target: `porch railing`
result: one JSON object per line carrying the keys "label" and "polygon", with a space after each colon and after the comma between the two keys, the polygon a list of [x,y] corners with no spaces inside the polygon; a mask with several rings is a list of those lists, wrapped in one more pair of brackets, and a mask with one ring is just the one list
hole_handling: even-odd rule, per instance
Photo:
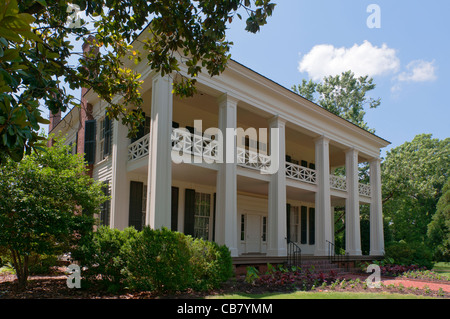
{"label": "porch railing", "polygon": [[347,187],[346,178],[341,176],[331,175],[330,176],[330,187],[334,189],[345,191],[347,190]]}
{"label": "porch railing", "polygon": [[293,266],[298,267],[302,266],[301,265],[301,249],[296,243],[289,240],[287,240],[287,250],[288,248],[287,255],[287,265],[291,267]]}
{"label": "porch railing", "polygon": [[149,155],[149,148],[150,134],[147,134],[147,135],[141,138],[128,146],[128,161],[131,161],[139,159],[148,155]]}
{"label": "porch railing", "polygon": [[247,149],[237,147],[237,164],[244,167],[252,169],[263,171],[268,171],[271,164],[271,157],[257,152],[247,150]]}
{"label": "porch railing", "polygon": [[286,176],[293,179],[308,183],[315,184],[317,183],[317,179],[316,170],[315,170],[295,164],[288,162],[286,162]]}

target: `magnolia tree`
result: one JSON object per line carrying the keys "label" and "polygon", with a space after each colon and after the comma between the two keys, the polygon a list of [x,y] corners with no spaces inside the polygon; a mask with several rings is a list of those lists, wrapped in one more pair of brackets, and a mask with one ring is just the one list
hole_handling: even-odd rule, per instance
{"label": "magnolia tree", "polygon": [[16,272],[18,279],[19,287],[26,287],[30,257],[37,255],[51,255],[64,253],[75,247],[86,234],[92,232],[95,221],[95,214],[106,199],[99,183],[95,182],[88,176],[82,156],[70,154],[69,146],[63,146],[62,141],[57,141],[56,145],[41,152],[26,156],[19,163],[9,159],[0,169],[0,251],[6,259],[10,260]]}
{"label": "magnolia tree", "polygon": [[[182,96],[194,95],[196,79],[201,72],[206,72],[211,76],[216,76],[224,70],[230,56],[229,51],[232,43],[226,39],[226,30],[233,19],[246,15],[246,30],[253,33],[259,31],[276,6],[269,0],[107,0],[92,1],[82,0],[2,0],[0,4],[0,159],[9,157],[17,161],[37,147],[41,147],[42,139],[37,133],[40,124],[49,123],[42,116],[39,106],[44,105],[51,113],[64,112],[69,106],[81,104],[66,89],[90,88],[103,100],[108,103],[108,115],[112,118],[119,119],[130,128],[130,135],[135,134],[143,119],[141,108],[142,100],[140,94],[140,74],[125,66],[124,62],[131,60],[137,63],[144,59],[152,69],[165,74],[174,75],[174,92]],[[86,55],[74,49],[74,42],[88,40],[92,52]],[[186,72],[181,72],[181,63],[187,67]],[[139,112],[130,112],[131,107]],[[143,32],[145,36],[136,39]],[[137,50],[137,43],[142,49]]]}

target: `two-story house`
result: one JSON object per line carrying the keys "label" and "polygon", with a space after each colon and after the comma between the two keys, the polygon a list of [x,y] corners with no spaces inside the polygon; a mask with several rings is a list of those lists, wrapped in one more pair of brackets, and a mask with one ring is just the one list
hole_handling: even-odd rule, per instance
{"label": "two-story house", "polygon": [[[198,92],[194,97],[181,99],[172,93],[172,79],[167,76],[162,77],[150,69],[144,61],[134,68],[143,75],[143,109],[146,115],[145,124],[136,138],[127,138],[128,128],[104,116],[106,102],[99,99],[92,90],[82,89],[82,106],[74,108],[62,119],[60,114],[52,115],[49,133],[64,134],[76,153],[84,153],[93,178],[103,182],[111,199],[102,206],[101,220],[103,224],[120,229],[130,226],[140,229],[145,225],[155,228],[165,227],[227,245],[233,257],[252,256],[286,258],[288,241],[297,243],[305,256],[326,256],[329,252],[329,244],[334,242],[334,206],[345,206],[346,253],[351,256],[361,256],[360,205],[370,205],[370,256],[384,255],[380,166],[380,149],[387,146],[389,142],[337,116],[231,59],[224,74],[212,78],[206,75],[200,75],[197,86]],[[370,184],[361,184],[358,178],[358,165],[363,162],[370,163]],[[334,176],[333,171],[340,167],[345,167],[346,177]],[[275,162],[277,169],[268,173],[267,168]],[[212,127],[223,133],[220,140]],[[228,129],[237,134],[225,134]]]}

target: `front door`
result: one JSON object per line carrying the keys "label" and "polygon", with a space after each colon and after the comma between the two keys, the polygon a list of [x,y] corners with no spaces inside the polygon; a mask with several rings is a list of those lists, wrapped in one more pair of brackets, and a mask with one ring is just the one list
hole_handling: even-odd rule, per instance
{"label": "front door", "polygon": [[259,215],[247,214],[247,223],[246,246],[246,253],[261,253],[261,242],[262,238],[261,223],[261,217],[263,217]]}

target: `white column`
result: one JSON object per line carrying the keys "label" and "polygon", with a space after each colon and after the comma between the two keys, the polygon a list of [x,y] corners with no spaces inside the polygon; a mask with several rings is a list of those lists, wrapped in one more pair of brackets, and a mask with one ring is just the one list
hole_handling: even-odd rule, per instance
{"label": "white column", "polygon": [[[267,256],[286,256],[287,252],[287,244],[286,239],[287,233],[286,226],[286,181],[285,158],[286,154],[285,145],[285,121],[277,116],[270,120],[269,125],[271,130],[270,151],[278,150],[277,154],[270,154],[273,161],[277,155],[278,164],[278,168],[274,174],[272,174],[269,182],[268,211],[268,241]],[[278,129],[278,138],[277,138],[272,129]],[[271,145],[276,142],[279,145]]]}
{"label": "white column", "polygon": [[[227,246],[230,250],[232,258],[238,256],[237,241],[237,171],[236,148],[236,139],[234,134],[237,124],[237,100],[225,94],[219,98],[219,121],[218,125],[223,135],[222,155],[223,163],[220,163],[217,175],[216,188],[216,226],[215,239],[218,244]],[[233,136],[226,134],[227,130],[233,130]],[[230,151],[234,155],[230,158]]]}
{"label": "white column", "polygon": [[330,171],[329,148],[329,139],[325,137],[321,137],[315,140],[315,157],[317,180],[317,186],[318,184],[317,192],[315,196],[315,203],[316,221],[315,225],[316,229],[315,254],[317,256],[328,256],[328,242],[332,242],[331,210],[330,183]]}
{"label": "white column", "polygon": [[346,174],[347,194],[345,210],[346,244],[346,253],[352,256],[357,256],[362,255],[361,248],[360,223],[359,194],[358,184],[359,186],[358,170],[358,151],[354,149],[350,149],[345,152],[346,160]]}
{"label": "white column", "polygon": [[384,255],[384,235],[383,228],[382,205],[381,178],[381,159],[377,158],[370,161],[370,174],[371,194],[370,217],[370,255],[375,256],[380,256]]}
{"label": "white column", "polygon": [[128,128],[119,121],[114,121],[113,128],[112,151],[112,174],[111,197],[111,228],[123,229],[128,227],[129,217],[127,213],[129,209],[129,186],[130,184],[127,178],[128,143]]}
{"label": "white column", "polygon": [[171,167],[172,163],[171,156],[171,141],[172,119],[173,106],[172,83],[168,76],[163,77],[156,75],[153,79],[152,93],[150,150],[149,162],[147,196],[147,209],[146,224],[155,229],[159,229],[163,227],[171,228],[171,188],[172,178]]}

